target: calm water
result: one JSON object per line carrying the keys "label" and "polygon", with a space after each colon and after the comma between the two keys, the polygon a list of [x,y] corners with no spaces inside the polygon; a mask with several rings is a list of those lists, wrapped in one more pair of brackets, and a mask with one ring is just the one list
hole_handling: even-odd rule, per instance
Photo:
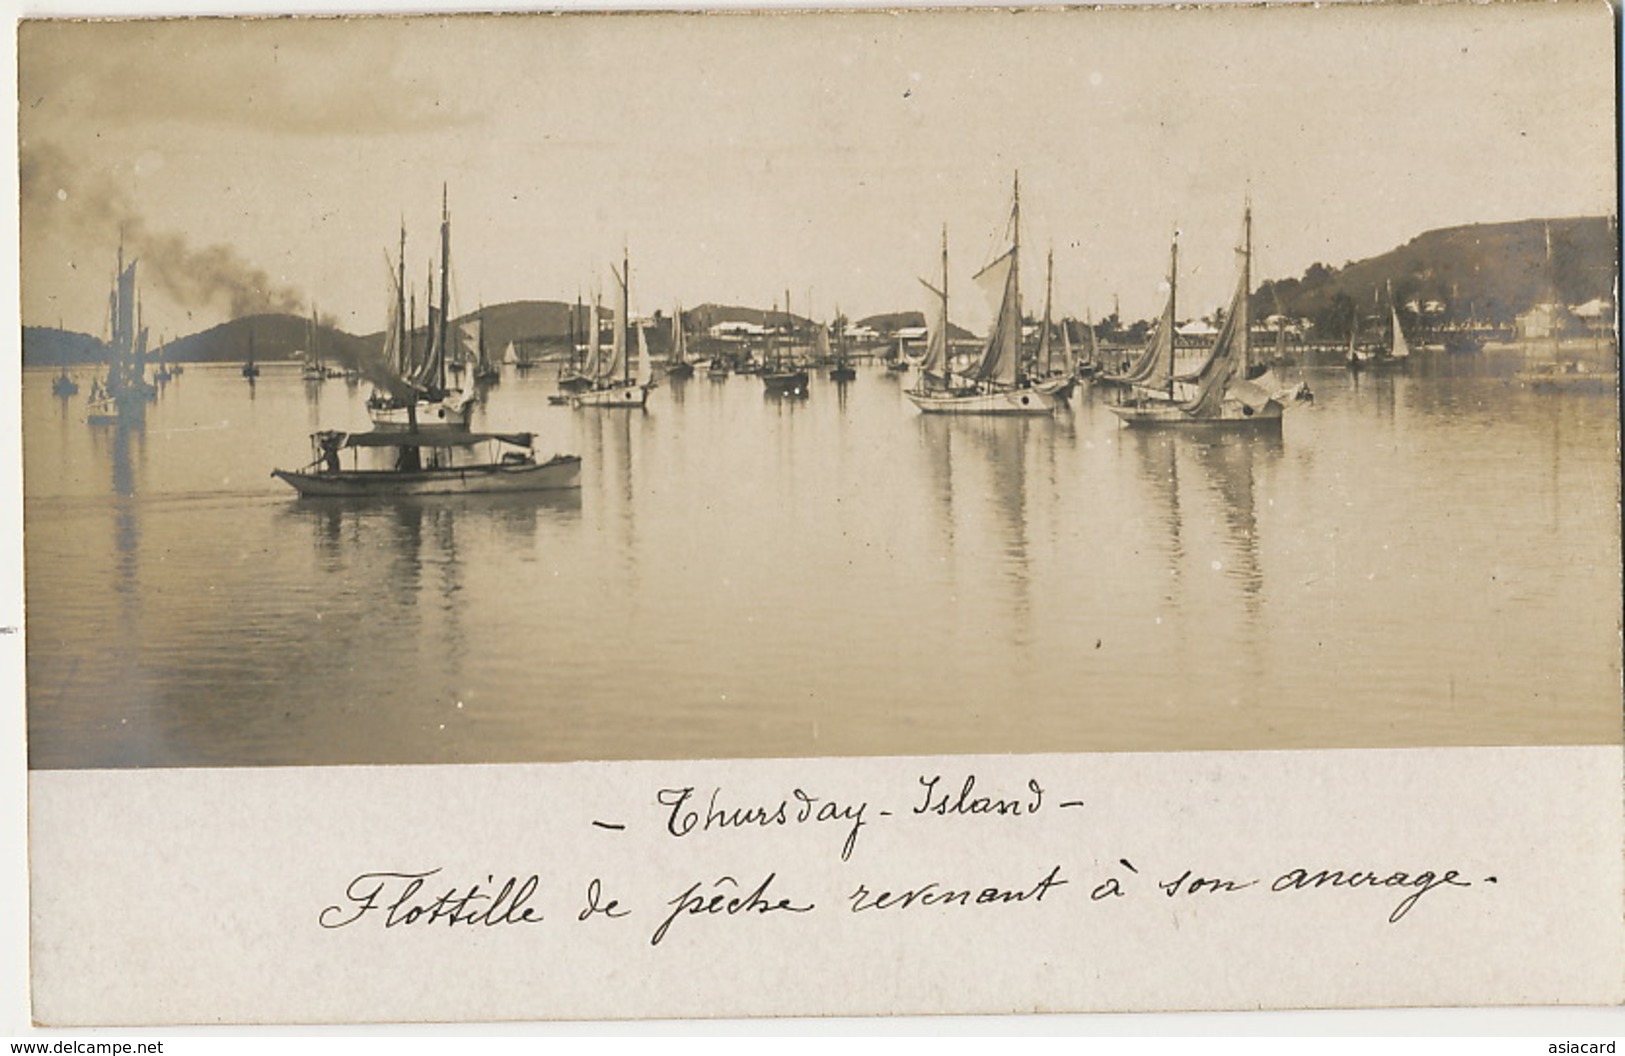
{"label": "calm water", "polygon": [[308,462],[311,430],[365,426],[366,386],[303,383],[292,365],[270,365],[253,388],[230,366],[192,365],[163,392],[140,432],[86,426],[83,397],[53,398],[49,371],[27,371],[23,390],[30,753],[35,768],[1239,748],[1615,743],[1620,739],[1618,421],[1612,398],[1532,394],[1509,380],[1516,361],[1482,356],[1418,362],[1397,378],[1304,369],[1318,401],[1292,407],[1278,438],[1127,432],[1087,389],[1055,420],[944,420],[919,416],[878,368],[841,387],[819,379],[805,401],[767,399],[757,378],[663,384],[643,414],[549,407],[552,369],[504,376],[475,427],[535,429],[540,453],[574,451],[586,460],[578,495],[373,502],[299,500],[268,472]]}

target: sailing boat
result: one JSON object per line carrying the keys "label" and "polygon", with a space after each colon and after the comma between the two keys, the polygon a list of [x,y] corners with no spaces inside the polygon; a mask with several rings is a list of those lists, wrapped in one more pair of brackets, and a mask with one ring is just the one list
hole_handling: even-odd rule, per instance
{"label": "sailing boat", "polygon": [[1388,352],[1388,360],[1396,364],[1403,365],[1408,359],[1410,355],[1410,349],[1402,327],[1392,289],[1391,283],[1388,283],[1387,290],[1390,306],[1391,321],[1392,327],[1390,348]]}
{"label": "sailing boat", "polygon": [[[1037,415],[1054,413],[1055,397],[1018,381],[1021,352],[1021,319],[1019,285],[1019,176],[1015,182],[1009,227],[1010,248],[982,269],[974,278],[987,291],[1001,291],[998,313],[978,361],[964,377],[962,385],[954,386],[951,368],[947,312],[948,308],[946,230],[943,236],[943,287],[939,290],[921,281],[939,297],[940,311],[937,330],[931,334],[919,382],[905,394],[923,413],[988,415],[993,414]],[[940,370],[940,384],[930,376]]]}
{"label": "sailing boat", "polygon": [[[474,382],[480,385],[496,385],[502,381],[502,367],[491,361],[491,355],[486,350],[486,310],[483,305],[479,305],[479,313],[458,328],[463,342],[463,361],[473,368]],[[471,330],[474,338],[469,337]]]}
{"label": "sailing boat", "polygon": [[686,335],[681,304],[675,308],[672,318],[671,346],[667,361],[666,376],[677,378],[688,378],[694,374],[694,364],[688,360]]}
{"label": "sailing boat", "polygon": [[473,352],[473,372],[475,382],[488,385],[500,383],[501,375],[500,365],[492,361],[488,353],[485,337],[483,304],[476,318],[473,322],[476,335]]}
{"label": "sailing boat", "polygon": [[388,386],[389,391],[375,391],[366,405],[376,430],[415,429],[421,424],[432,423],[455,429],[467,429],[476,395],[467,383],[459,392],[451,392],[446,383],[449,333],[450,223],[446,192],[443,187],[441,235],[439,306],[428,306],[428,347],[422,360],[414,362],[405,299],[405,233],[402,229],[400,256],[389,325],[386,335],[385,355],[395,366],[398,384]]}
{"label": "sailing boat", "polygon": [[[578,292],[577,304],[571,317],[570,334],[570,351],[566,361],[559,367],[558,386],[563,393],[576,392],[591,388],[599,372],[601,332],[601,308],[599,295],[595,292],[588,323],[587,341],[584,346],[577,339],[576,328],[582,316],[581,300]],[[565,399],[557,402],[569,402]]]}
{"label": "sailing boat", "polygon": [[768,352],[761,376],[768,394],[804,396],[808,394],[809,373],[806,367],[799,363],[790,348],[795,336],[795,321],[790,309],[790,294],[786,290],[785,309],[787,331],[785,345],[781,346],[776,339],[776,335],[770,335]]}
{"label": "sailing boat", "polygon": [[1097,336],[1090,312],[1086,311],[1082,323],[1083,355],[1077,359],[1076,372],[1080,378],[1093,378],[1101,372],[1102,362]]}
{"label": "sailing boat", "polygon": [[255,352],[254,333],[251,321],[248,325],[247,338],[247,352],[246,359],[241,369],[241,376],[251,381],[260,375],[260,368],[255,359]]}
{"label": "sailing boat", "polygon": [[302,379],[308,382],[322,382],[328,377],[328,373],[322,361],[319,348],[318,320],[316,307],[313,302],[312,314],[307,333],[308,359],[302,371]]}
{"label": "sailing boat", "polygon": [[[615,319],[615,328],[609,361],[597,365],[602,369],[594,372],[592,387],[571,397],[573,407],[645,408],[649,392],[654,386],[653,373],[645,335],[641,326],[637,328],[638,351],[638,377],[633,380],[627,345],[627,329],[631,322],[629,303],[629,259],[624,252],[621,271],[615,273],[620,286],[621,304]],[[593,342],[593,355],[597,353],[596,332]]]}
{"label": "sailing boat", "polygon": [[1351,312],[1349,335],[1349,342],[1346,360],[1346,364],[1349,370],[1358,372],[1369,366],[1375,357],[1375,353],[1368,349],[1363,349],[1358,346],[1359,316],[1359,310],[1358,305],[1353,305]]}
{"label": "sailing boat", "polygon": [[[834,364],[829,373],[830,380],[838,382],[848,382],[856,379],[856,371],[851,365],[848,352],[844,318],[837,307],[836,333],[833,352]],[[820,326],[818,337],[820,354],[826,357],[830,354],[828,333]]]}
{"label": "sailing boat", "polygon": [[136,262],[124,263],[121,244],[118,253],[116,277],[109,301],[111,337],[108,373],[105,380],[94,382],[86,415],[89,424],[139,424],[143,422],[151,385],[144,380],[145,338],[137,320],[135,284]]}
{"label": "sailing boat", "polygon": [[1108,408],[1130,425],[1175,426],[1184,425],[1279,427],[1283,406],[1277,396],[1265,388],[1266,378],[1248,380],[1251,366],[1249,297],[1250,291],[1251,213],[1250,204],[1244,214],[1244,231],[1239,280],[1231,304],[1209,356],[1191,380],[1192,389],[1183,395],[1174,388],[1172,328],[1173,276],[1171,272],[1169,307],[1162,322],[1169,333],[1165,355],[1159,358],[1156,390],[1139,386],[1131,399]]}
{"label": "sailing boat", "polygon": [[157,355],[157,366],[153,374],[153,381],[160,384],[168,382],[174,376],[165,361],[165,348],[164,341],[161,335],[159,349]]}
{"label": "sailing boat", "polygon": [[1076,376],[1071,361],[1070,346],[1068,342],[1059,367],[1055,364],[1052,348],[1053,323],[1051,311],[1053,287],[1053,248],[1047,258],[1045,303],[1040,340],[1033,372],[1034,387],[1060,400],[1065,400],[1069,398],[1076,384]]}

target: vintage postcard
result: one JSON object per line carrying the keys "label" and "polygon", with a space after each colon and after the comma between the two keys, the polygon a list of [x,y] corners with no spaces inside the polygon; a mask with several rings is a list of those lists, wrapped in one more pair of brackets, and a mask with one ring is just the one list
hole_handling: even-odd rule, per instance
{"label": "vintage postcard", "polygon": [[31,1014],[40,1025],[246,1024],[1605,1004],[1625,1000],[1615,23],[1602,2],[1488,4],[26,20],[17,27],[22,544],[28,788]]}

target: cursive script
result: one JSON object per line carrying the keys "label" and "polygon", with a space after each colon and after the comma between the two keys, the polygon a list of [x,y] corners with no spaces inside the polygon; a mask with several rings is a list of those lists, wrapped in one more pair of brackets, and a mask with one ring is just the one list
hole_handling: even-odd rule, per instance
{"label": "cursive script", "polygon": [[749,894],[742,897],[728,893],[739,889],[739,882],[730,876],[723,876],[712,884],[710,893],[701,893],[702,884],[697,882],[667,903],[675,908],[652,935],[651,945],[658,946],[676,920],[684,914],[701,917],[722,914],[733,916],[742,914],[759,916],[775,912],[805,913],[815,908],[813,903],[796,905],[787,897],[780,897],[776,901],[769,898],[768,889],[776,877],[776,873],[770,873]]}
{"label": "cursive script", "polygon": [[918,779],[924,790],[924,799],[911,810],[914,815],[933,813],[941,816],[962,815],[987,815],[1018,816],[1037,813],[1042,807],[1044,791],[1036,779],[1028,780],[1028,797],[996,797],[973,795],[977,781],[974,774],[966,776],[956,795],[947,788],[939,790],[938,786],[942,779],[940,775],[928,779],[922,776]]}
{"label": "cursive script", "polygon": [[370,913],[381,913],[384,927],[438,923],[487,927],[542,922],[541,912],[527,904],[539,886],[539,877],[533,874],[521,881],[518,877],[508,877],[498,886],[493,875],[485,878],[492,891],[477,882],[464,889],[453,886],[436,895],[422,894],[428,880],[441,872],[439,868],[417,873],[391,872],[364,872],[347,883],[344,903],[329,905],[320,912],[318,921],[323,928],[334,929],[354,924]]}
{"label": "cursive script", "polygon": [[669,809],[665,830],[673,837],[683,837],[692,833],[733,828],[747,829],[796,824],[837,822],[850,824],[841,854],[842,861],[848,860],[854,850],[860,829],[866,824],[864,817],[868,803],[846,804],[812,795],[799,788],[792,789],[791,798],[781,799],[777,804],[732,806],[718,804],[722,789],[712,789],[703,814],[691,802],[695,793],[694,787],[660,789],[656,797],[658,802]]}

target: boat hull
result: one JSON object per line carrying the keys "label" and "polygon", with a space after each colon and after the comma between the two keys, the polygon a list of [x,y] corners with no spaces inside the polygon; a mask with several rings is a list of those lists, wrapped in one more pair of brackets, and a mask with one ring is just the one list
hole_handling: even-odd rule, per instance
{"label": "boat hull", "polygon": [[645,408],[649,390],[648,386],[635,384],[593,390],[576,394],[571,397],[571,405],[576,408],[593,407],[601,408],[640,409]]}
{"label": "boat hull", "polygon": [[[433,402],[419,401],[416,410],[416,425],[440,425],[455,429],[468,429],[474,400],[463,403]],[[384,406],[369,406],[368,412],[375,429],[379,431],[402,431],[411,428],[413,424],[407,408],[402,406],[388,405]]]}
{"label": "boat hull", "polygon": [[807,394],[809,383],[809,375],[806,370],[785,372],[765,373],[761,375],[765,390],[773,394]]}
{"label": "boat hull", "polygon": [[689,378],[693,376],[694,372],[694,365],[685,362],[671,365],[667,367],[666,372],[667,376],[673,378]]}
{"label": "boat hull", "polygon": [[1562,393],[1615,394],[1619,387],[1619,376],[1617,371],[1588,369],[1577,364],[1542,364],[1533,368],[1518,372],[1514,378],[1535,392]]}
{"label": "boat hull", "polygon": [[1150,401],[1136,404],[1108,405],[1108,409],[1130,426],[1149,427],[1238,428],[1279,428],[1282,419],[1283,405],[1272,397],[1261,406],[1255,407],[1233,399],[1224,400],[1216,415],[1198,416],[1190,414],[1171,401]]}
{"label": "boat hull", "polygon": [[921,412],[932,414],[981,415],[1052,415],[1057,404],[1054,396],[1031,388],[1003,391],[962,394],[910,391],[905,394]]}
{"label": "boat hull", "polygon": [[1050,376],[1032,385],[1035,390],[1064,401],[1070,398],[1075,388],[1077,379],[1071,375]]}
{"label": "boat hull", "polygon": [[342,470],[335,472],[306,472],[274,470],[272,475],[294,487],[302,497],[367,497],[518,493],[578,488],[581,460],[578,456],[556,456],[546,462],[511,463],[404,472],[391,470]]}

